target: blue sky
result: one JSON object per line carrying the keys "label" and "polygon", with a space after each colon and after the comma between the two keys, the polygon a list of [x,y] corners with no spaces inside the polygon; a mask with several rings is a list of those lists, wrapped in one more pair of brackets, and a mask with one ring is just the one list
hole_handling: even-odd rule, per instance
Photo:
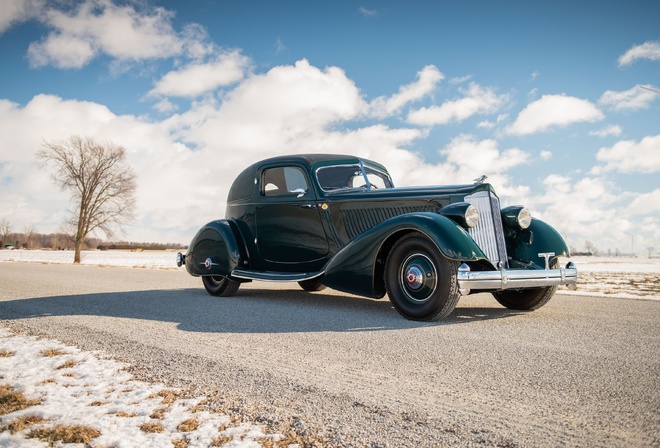
{"label": "blue sky", "polygon": [[486,173],[505,203],[525,203],[534,214],[554,224],[579,251],[589,239],[601,250],[630,252],[632,238],[636,252],[660,245],[660,95],[642,88],[660,89],[660,3],[656,1],[609,2],[373,1],[138,1],[90,0],[82,1],[0,0],[0,131],[0,217],[11,220],[16,231],[32,225],[39,232],[57,231],[67,213],[67,195],[53,188],[46,173],[33,163],[42,141],[60,140],[77,133],[124,144],[138,176],[138,220],[125,230],[127,240],[188,242],[200,224],[223,215],[228,186],[242,167],[260,158],[287,153],[314,152],[352,153],[378,160],[390,168],[398,185],[462,183]]}

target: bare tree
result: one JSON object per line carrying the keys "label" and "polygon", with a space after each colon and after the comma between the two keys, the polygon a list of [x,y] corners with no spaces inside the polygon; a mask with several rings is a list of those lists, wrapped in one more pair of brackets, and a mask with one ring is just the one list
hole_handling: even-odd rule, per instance
{"label": "bare tree", "polygon": [[593,242],[592,242],[588,240],[586,241],[585,242],[585,247],[589,255],[598,255],[597,249]]}
{"label": "bare tree", "polygon": [[9,239],[12,232],[12,226],[10,222],[7,218],[2,218],[4,219],[0,219],[0,237],[2,241],[3,246],[9,243]]}
{"label": "bare tree", "polygon": [[126,164],[126,148],[111,142],[98,142],[90,137],[71,136],[68,140],[54,142],[44,141],[41,150],[37,152],[37,158],[43,167],[54,165],[52,176],[62,190],[68,190],[72,192],[71,200],[74,207],[67,222],[75,231],[75,244],[74,263],[80,263],[80,253],[86,237],[96,230],[103,231],[107,237],[113,236],[115,228],[121,228],[133,220],[136,184],[134,171]]}

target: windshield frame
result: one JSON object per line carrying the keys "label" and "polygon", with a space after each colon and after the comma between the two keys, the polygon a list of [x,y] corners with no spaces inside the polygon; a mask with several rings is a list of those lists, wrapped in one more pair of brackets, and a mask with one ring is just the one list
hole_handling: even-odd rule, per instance
{"label": "windshield frame", "polygon": [[[358,190],[376,190],[377,188],[373,186],[368,177],[369,174],[374,174],[382,179],[386,189],[394,188],[394,184],[388,172],[368,164],[366,165],[362,160],[358,160],[357,163],[338,163],[338,164],[322,166],[317,168],[314,173],[319,188],[325,193],[333,194],[333,193]],[[356,169],[360,171],[365,182],[365,186],[355,187],[348,186],[329,187],[323,185],[319,178],[319,172],[327,169],[340,168],[345,167],[348,169]]]}

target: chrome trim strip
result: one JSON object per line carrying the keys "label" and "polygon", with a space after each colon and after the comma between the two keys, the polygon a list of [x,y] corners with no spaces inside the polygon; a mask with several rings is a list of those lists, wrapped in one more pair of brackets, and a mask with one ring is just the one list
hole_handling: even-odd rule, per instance
{"label": "chrome trim strip", "polygon": [[569,262],[565,268],[555,269],[534,270],[512,269],[505,269],[498,271],[478,271],[472,272],[467,264],[463,264],[459,267],[457,275],[457,282],[461,295],[468,295],[472,289],[477,290],[497,290],[540,287],[565,285],[574,290],[577,284],[578,274],[577,269],[573,263]]}
{"label": "chrome trim strip", "polygon": [[270,281],[275,282],[297,282],[316,278],[323,275],[324,271],[309,273],[285,273],[265,271],[252,271],[238,270],[239,269],[232,271],[231,276],[236,278],[252,280]]}

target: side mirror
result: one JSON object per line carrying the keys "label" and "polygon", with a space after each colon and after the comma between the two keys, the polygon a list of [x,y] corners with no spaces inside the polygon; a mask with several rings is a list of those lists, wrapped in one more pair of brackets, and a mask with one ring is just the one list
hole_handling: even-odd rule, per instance
{"label": "side mirror", "polygon": [[302,198],[307,192],[307,190],[303,188],[300,188],[290,191],[291,193],[295,193],[297,194],[297,198]]}

